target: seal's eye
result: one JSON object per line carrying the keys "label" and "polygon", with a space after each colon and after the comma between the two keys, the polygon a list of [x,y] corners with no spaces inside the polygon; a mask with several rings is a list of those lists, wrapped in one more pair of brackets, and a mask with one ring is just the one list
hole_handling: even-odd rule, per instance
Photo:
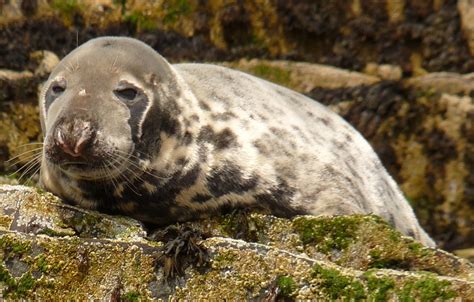
{"label": "seal's eye", "polygon": [[58,94],[60,94],[64,92],[65,90],[65,88],[57,84],[55,85],[53,85],[52,88],[53,93]]}
{"label": "seal's eye", "polygon": [[132,88],[126,88],[124,89],[119,89],[114,91],[114,92],[116,95],[118,97],[123,100],[128,101],[133,101],[136,97],[138,93],[136,89]]}
{"label": "seal's eye", "polygon": [[50,86],[49,87],[44,96],[44,101],[45,111],[47,112],[51,104],[62,95],[65,90],[66,90],[67,84],[66,80],[64,78],[60,78],[55,80],[54,80]]}

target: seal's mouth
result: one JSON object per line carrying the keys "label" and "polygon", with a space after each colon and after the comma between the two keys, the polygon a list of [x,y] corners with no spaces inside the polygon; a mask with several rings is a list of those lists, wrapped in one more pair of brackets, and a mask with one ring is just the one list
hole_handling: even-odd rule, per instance
{"label": "seal's mouth", "polygon": [[116,178],[125,171],[132,165],[131,157],[133,153],[133,148],[131,145],[131,150],[123,151],[98,139],[95,139],[82,148],[80,152],[75,152],[72,147],[65,145],[62,141],[58,141],[54,136],[50,136],[45,140],[44,159],[48,165],[57,169],[71,178],[76,179],[93,180],[112,179]]}
{"label": "seal's mouth", "polygon": [[118,153],[108,153],[108,155],[100,159],[98,158],[95,160],[90,162],[75,160],[77,161],[60,160],[50,156],[47,151],[45,158],[47,163],[73,179],[92,180],[97,180],[113,179],[119,177],[121,174],[130,169],[130,157],[121,156],[117,156]]}

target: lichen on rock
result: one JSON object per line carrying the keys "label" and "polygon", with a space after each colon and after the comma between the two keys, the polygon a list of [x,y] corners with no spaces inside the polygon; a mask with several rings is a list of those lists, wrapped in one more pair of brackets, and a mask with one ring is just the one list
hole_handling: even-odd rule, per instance
{"label": "lichen on rock", "polygon": [[[165,299],[253,299],[273,297],[300,299],[393,299],[407,296],[424,299],[438,295],[446,299],[456,297],[467,299],[474,294],[474,269],[470,263],[440,250],[427,248],[409,238],[402,236],[379,218],[372,216],[315,217],[301,216],[290,220],[256,213],[245,212],[244,218],[238,213],[182,224],[176,228],[207,235],[198,243],[201,251],[207,253],[207,265],[190,265],[170,280],[166,277],[164,263],[158,260],[166,253],[167,243],[150,241],[141,225],[132,219],[102,214],[66,205],[52,195],[30,187],[2,185],[0,189],[1,216],[0,233],[0,289],[2,297],[8,299],[113,299],[117,298],[142,300]],[[228,237],[250,232],[249,241]]]}

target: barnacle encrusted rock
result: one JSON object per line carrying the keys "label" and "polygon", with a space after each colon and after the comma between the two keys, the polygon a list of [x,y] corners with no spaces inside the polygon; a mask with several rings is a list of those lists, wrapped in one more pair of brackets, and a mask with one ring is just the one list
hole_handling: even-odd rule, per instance
{"label": "barnacle encrusted rock", "polygon": [[412,298],[426,300],[458,298],[468,300],[474,298],[474,268],[469,262],[440,250],[426,248],[392,229],[384,222],[374,216],[315,217],[303,216],[288,220],[256,213],[236,213],[216,218],[180,225],[206,235],[198,244],[207,254],[207,263],[202,266],[188,266],[181,275],[171,279],[165,278],[163,264],[159,260],[164,251],[165,243],[147,240],[144,230],[138,222],[128,218],[106,215],[77,208],[64,204],[52,195],[31,187],[0,185],[0,295],[2,299],[69,300],[118,300],[135,301],[181,299],[267,299],[271,298],[377,300]]}

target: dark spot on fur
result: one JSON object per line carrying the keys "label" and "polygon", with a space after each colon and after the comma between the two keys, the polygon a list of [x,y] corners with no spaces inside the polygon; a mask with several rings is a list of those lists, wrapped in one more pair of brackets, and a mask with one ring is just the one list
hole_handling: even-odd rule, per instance
{"label": "dark spot on fur", "polygon": [[232,87],[232,91],[235,96],[243,98],[245,95],[242,91],[241,89],[235,88],[233,85]]}
{"label": "dark spot on fur", "polygon": [[273,108],[269,106],[267,106],[269,105],[265,103],[262,105],[263,109],[264,109],[268,112],[270,113],[274,113],[275,112]]}
{"label": "dark spot on fur", "polygon": [[194,122],[199,122],[199,120],[200,120],[198,115],[194,114],[190,116],[191,120],[196,121]]}
{"label": "dark spot on fur", "polygon": [[352,199],[355,204],[361,209],[368,210],[369,208],[366,198],[364,198],[364,195],[360,188],[360,186],[362,179],[354,169],[349,164],[347,167],[351,172],[352,175],[349,176],[342,172],[336,169],[332,166],[328,164],[324,166],[325,173],[329,179],[344,179],[346,185],[345,188],[349,196],[346,196],[347,199]]}
{"label": "dark spot on fur", "polygon": [[170,135],[175,135],[180,131],[181,127],[177,119],[173,118],[170,115],[166,114],[161,116],[161,126],[160,130],[161,130]]}
{"label": "dark spot on fur", "polygon": [[112,46],[112,43],[109,41],[105,41],[102,45],[103,47],[107,47]]}
{"label": "dark spot on fur", "polygon": [[209,126],[206,126],[202,127],[197,138],[198,142],[206,141],[207,142],[211,142],[214,134],[214,132],[211,126],[207,125]]}
{"label": "dark spot on fur", "polygon": [[347,142],[352,142],[353,141],[353,137],[349,134],[347,132],[344,136]]}
{"label": "dark spot on fur", "polygon": [[258,206],[268,210],[273,214],[280,217],[289,217],[307,213],[302,209],[298,209],[291,205],[292,198],[295,193],[295,189],[289,186],[285,180],[279,178],[279,183],[268,190],[268,192],[257,194],[255,197]]}
{"label": "dark spot on fur", "polygon": [[185,174],[180,177],[178,182],[182,189],[183,188],[188,188],[194,185],[201,172],[200,166],[201,165],[197,164]]}
{"label": "dark spot on fur", "polygon": [[202,101],[199,101],[199,107],[204,110],[209,111],[210,111],[210,108],[208,104]]}
{"label": "dark spot on fur", "polygon": [[184,157],[180,157],[175,161],[177,162],[175,162],[177,166],[185,166],[188,162],[188,160]]}
{"label": "dark spot on fur", "polygon": [[258,114],[259,118],[263,121],[267,121],[269,119],[267,117],[262,114]]}
{"label": "dark spot on fur", "polygon": [[347,150],[349,149],[348,145],[346,141],[338,141],[334,139],[332,140],[331,141],[331,142],[337,149],[342,150]]}
{"label": "dark spot on fur", "polygon": [[391,213],[390,212],[388,221],[391,226],[396,227],[395,218],[393,214]]}
{"label": "dark spot on fur", "polygon": [[233,113],[229,111],[228,112],[220,113],[216,113],[212,114],[212,118],[216,120],[219,120],[226,121],[236,117],[237,116]]}
{"label": "dark spot on fur", "polygon": [[313,117],[314,115],[311,111],[307,111],[308,116]]}
{"label": "dark spot on fur", "polygon": [[329,126],[330,124],[330,120],[327,118],[323,118],[319,117],[317,118],[318,122],[319,122],[323,123],[325,126]]}
{"label": "dark spot on fur", "polygon": [[208,148],[204,145],[200,145],[198,153],[199,153],[199,160],[203,163],[207,162],[208,152],[209,152]]}
{"label": "dark spot on fur", "polygon": [[415,234],[414,230],[411,229],[407,231],[407,235],[411,237],[415,238]]}
{"label": "dark spot on fur", "polygon": [[203,141],[208,142],[215,145],[216,149],[225,149],[237,144],[237,137],[229,128],[225,128],[221,131],[216,133],[210,126],[206,126],[201,129],[198,138],[198,143]]}
{"label": "dark spot on fur", "polygon": [[207,194],[197,194],[192,198],[192,202],[203,203],[207,202],[208,201],[213,198],[211,195]]}
{"label": "dark spot on fur", "polygon": [[269,155],[269,148],[268,148],[266,143],[260,139],[255,141],[254,142],[253,144],[262,155]]}
{"label": "dark spot on fur", "polygon": [[257,176],[252,176],[249,178],[244,177],[240,168],[236,165],[230,162],[226,162],[222,167],[213,170],[207,178],[209,191],[215,197],[219,197],[226,194],[230,193],[234,193],[241,194],[253,189],[257,186],[258,182]]}
{"label": "dark spot on fur", "polygon": [[192,143],[193,139],[193,138],[192,134],[188,131],[186,131],[183,137],[182,141],[184,145],[190,145]]}
{"label": "dark spot on fur", "polygon": [[235,144],[237,139],[236,135],[228,128],[226,128],[220,132],[216,134],[215,139],[217,149],[224,149],[229,147],[233,144]]}

